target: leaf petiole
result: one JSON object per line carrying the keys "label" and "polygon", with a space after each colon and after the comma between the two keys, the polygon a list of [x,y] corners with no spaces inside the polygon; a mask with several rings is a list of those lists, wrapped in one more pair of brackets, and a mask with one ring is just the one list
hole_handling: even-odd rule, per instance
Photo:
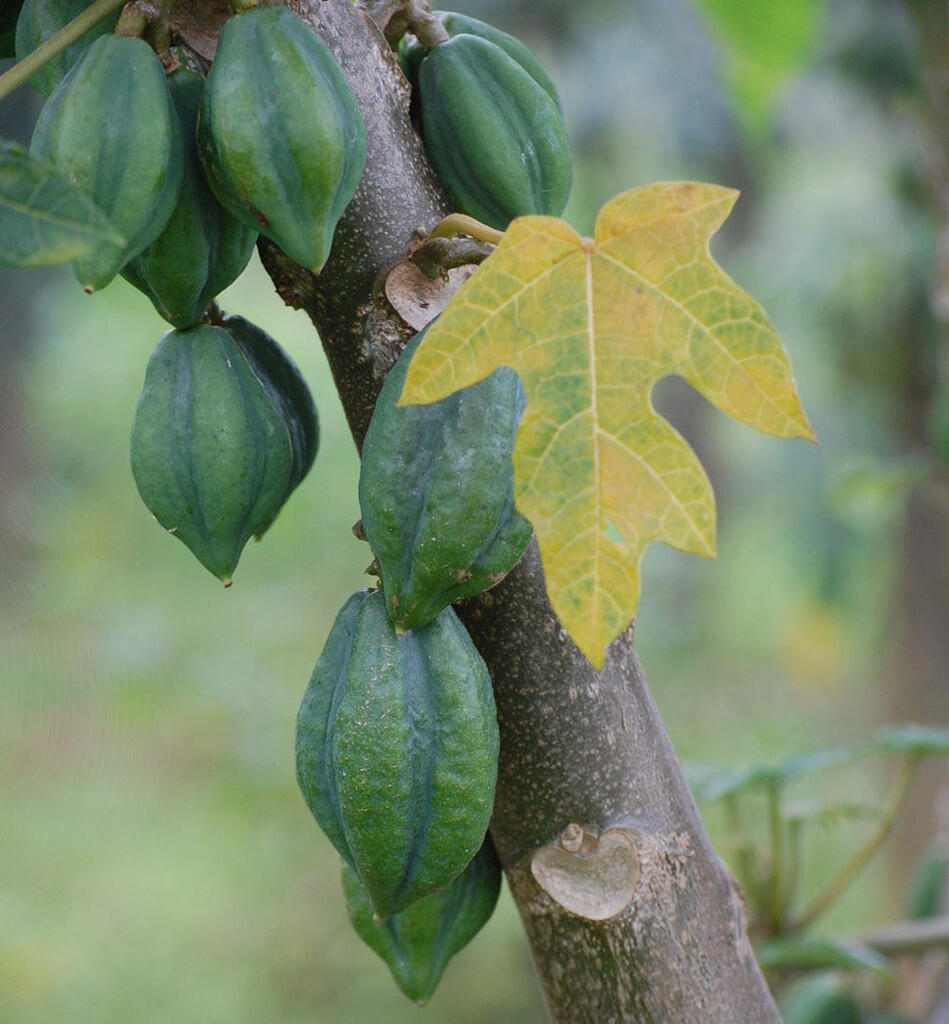
{"label": "leaf petiole", "polygon": [[911,756],[902,764],[899,776],[883,816],[876,829],[854,856],[788,927],[790,931],[803,931],[836,902],[857,877],[889,835],[908,793],[919,762],[919,756]]}
{"label": "leaf petiole", "polygon": [[25,58],[0,76],[0,100],[25,83],[38,70],[69,47],[112,12],[124,4],[126,0],[96,0],[90,6]]}
{"label": "leaf petiole", "polygon": [[450,237],[456,234],[465,234],[479,241],[497,245],[501,241],[504,233],[464,214],[454,213],[444,218],[438,222],[429,234],[429,238]]}

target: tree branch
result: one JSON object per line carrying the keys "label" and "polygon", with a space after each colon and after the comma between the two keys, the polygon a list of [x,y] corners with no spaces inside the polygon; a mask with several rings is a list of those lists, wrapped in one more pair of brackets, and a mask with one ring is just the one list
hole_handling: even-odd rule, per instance
{"label": "tree branch", "polygon": [[[672,1021],[775,1024],[780,1020],[746,937],[743,899],[708,841],[634,653],[631,630],[611,646],[603,672],[596,672],[563,632],[548,603],[536,543],[500,586],[458,609],[490,669],[495,686],[501,732],[499,780],[492,832],[531,942],[552,1018],[561,1022],[668,1024]],[[415,228],[431,228],[448,210],[408,119],[408,88],[377,26],[348,0],[290,0],[289,5],[318,31],[334,51],[354,87],[367,127],[369,150],[366,174],[336,233],[330,260],[318,279],[297,267],[267,242],[260,247],[264,262],[285,302],[306,310],[319,330],[356,443],[361,444],[379,386],[410,332],[389,308],[376,284],[385,270],[405,256]],[[559,846],[560,867],[616,882],[616,874],[598,873],[597,836],[610,830],[631,895],[624,910],[605,921],[569,911],[538,884],[531,867],[571,823],[570,836],[586,836],[574,854]],[[199,0],[178,0],[200,16]]]}

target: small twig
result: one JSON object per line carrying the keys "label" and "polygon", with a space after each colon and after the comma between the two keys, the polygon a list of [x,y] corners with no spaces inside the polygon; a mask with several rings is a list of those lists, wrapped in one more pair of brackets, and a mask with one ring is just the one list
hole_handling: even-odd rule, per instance
{"label": "small twig", "polygon": [[126,0],[96,0],[89,7],[25,58],[0,76],[0,100],[25,83],[39,69],[74,43],[88,31],[123,4]]}
{"label": "small twig", "polygon": [[886,955],[921,953],[936,948],[949,948],[949,915],[916,921],[904,921],[885,926],[859,938],[860,942]]}
{"label": "small twig", "polygon": [[866,842],[828,885],[812,901],[790,927],[792,931],[801,931],[807,928],[834,903],[856,878],[890,834],[909,789],[918,764],[918,758],[912,755],[904,762],[890,801],[877,827]]}

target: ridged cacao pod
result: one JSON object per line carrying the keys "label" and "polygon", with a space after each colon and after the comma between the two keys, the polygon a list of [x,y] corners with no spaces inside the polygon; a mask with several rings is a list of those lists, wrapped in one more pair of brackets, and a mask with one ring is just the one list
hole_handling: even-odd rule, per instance
{"label": "ridged cacao pod", "polygon": [[338,614],[302,702],[297,721],[296,758],[299,787],[319,825],[358,876],[378,918],[385,919],[454,881],[482,846],[492,809],[498,756],[498,734],[492,688],[487,668],[454,612],[446,608],[430,626],[396,636],[380,591],[363,590],[352,596]]}
{"label": "ridged cacao pod", "polygon": [[[511,35],[475,18],[455,12],[435,12],[451,38],[462,33],[484,38],[498,46],[521,66],[548,93],[560,109],[560,99],[555,85],[541,62],[526,45]],[[419,66],[427,51],[420,43],[409,41],[411,37],[403,37],[405,43],[400,46],[399,59],[403,70],[413,87],[417,86]]]}
{"label": "ridged cacao pod", "polygon": [[73,267],[80,282],[91,292],[105,287],[125,264],[159,236],[170,217],[178,198],[183,170],[182,137],[161,64],[153,50],[141,39],[109,35],[96,38],[61,82],[42,109],[31,141],[31,151],[66,173],[97,204],[126,242],[125,246],[103,245],[89,256],[74,261]]}
{"label": "ridged cacao pod", "polygon": [[572,180],[572,166],[564,125],[558,105],[535,79],[499,46],[483,38],[463,33],[432,49],[421,62],[418,75],[418,93],[424,146],[438,177],[458,210],[502,231],[514,217],[531,214],[560,215],[566,206]]}
{"label": "ridged cacao pod", "polygon": [[[25,0],[16,23],[15,46],[16,60],[21,61],[89,7],[89,0]],[[117,9],[108,15],[63,52],[53,57],[30,77],[30,83],[44,96],[48,97],[89,45],[98,37],[113,32],[120,13]]]}
{"label": "ridged cacao pod", "polygon": [[365,161],[366,143],[364,124],[351,88],[327,45],[307,26],[283,6],[261,6],[229,18],[220,34],[217,52],[205,88],[199,123],[199,148],[209,182],[220,202],[236,217],[270,239],[300,265],[317,272],[328,257],[336,224],[358,185]]}
{"label": "ridged cacao pod", "polygon": [[149,297],[159,314],[178,329],[186,329],[200,322],[212,300],[238,277],[250,260],[258,233],[236,219],[220,205],[206,183],[197,151],[195,134],[204,81],[197,72],[181,66],[168,77],[167,82],[178,115],[184,146],[183,180],[177,204],[162,234],[123,269],[122,275]]}
{"label": "ridged cacao pod", "polygon": [[293,362],[268,335],[240,317],[228,317],[222,326],[200,325],[187,331],[167,331],[150,359],[132,430],[130,463],[141,498],[161,525],[185,543],[208,571],[228,583],[248,538],[262,535],[314,461],[318,438],[316,413],[309,391]]}
{"label": "ridged cacao pod", "polygon": [[342,872],[343,889],[350,920],[358,935],[385,961],[400,989],[411,999],[422,1005],[432,996],[450,959],[471,940],[489,919],[499,896],[501,881],[501,868],[491,840],[486,840],[480,851],[461,874],[445,888],[420,899],[403,911],[392,916],[380,924],[376,922],[371,902],[354,871],[344,862]]}
{"label": "ridged cacao pod", "polygon": [[531,524],[514,509],[512,454],[516,432],[526,402],[518,374],[503,366],[484,380],[429,405],[397,406],[412,357],[424,335],[424,330],[410,342],[383,385],[364,441],[359,486],[362,527],[378,562],[390,617],[399,631],[428,624],[446,605],[489,589],[514,567],[531,537]]}

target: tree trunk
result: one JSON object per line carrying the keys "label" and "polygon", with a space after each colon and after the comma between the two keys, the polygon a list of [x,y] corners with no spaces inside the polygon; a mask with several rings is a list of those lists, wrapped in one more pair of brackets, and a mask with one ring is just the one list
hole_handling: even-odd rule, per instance
{"label": "tree trunk", "polygon": [[[772,1024],[780,1019],[746,937],[742,899],[729,874],[711,848],[636,659],[630,630],[611,646],[604,669],[597,673],[564,633],[548,605],[537,547],[533,543],[517,568],[496,588],[459,609],[490,669],[495,686],[501,734],[501,762],[492,833],[529,937],[552,1019],[564,1022]],[[291,0],[288,4],[329,43],[354,87],[368,129],[369,155],[363,180],[336,233],[330,261],[317,278],[293,264],[271,243],[260,244],[263,260],[284,301],[307,312],[319,330],[356,443],[360,445],[380,385],[410,332],[377,293],[379,274],[404,257],[416,229],[429,229],[448,209],[408,119],[408,88],[375,22],[348,0]],[[215,20],[226,7],[197,0],[180,0],[174,15],[187,42],[207,57],[212,51]]]}

